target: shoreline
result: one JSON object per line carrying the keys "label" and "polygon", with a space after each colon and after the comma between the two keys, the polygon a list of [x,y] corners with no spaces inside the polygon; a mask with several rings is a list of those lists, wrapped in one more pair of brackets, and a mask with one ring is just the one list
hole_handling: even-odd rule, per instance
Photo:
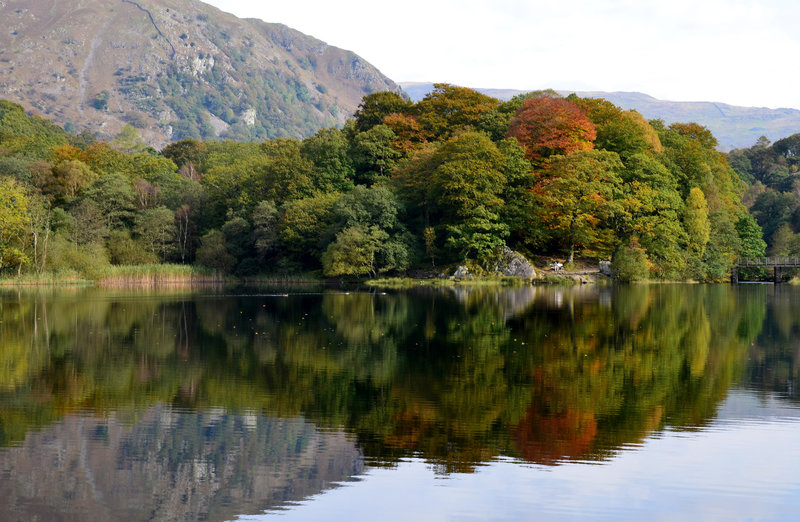
{"label": "shoreline", "polygon": [[[93,287],[110,289],[141,288],[181,288],[222,286],[295,285],[345,286],[355,285],[383,289],[401,289],[419,287],[486,286],[512,287],[517,286],[563,285],[568,286],[589,284],[594,285],[615,284],[613,278],[596,271],[555,273],[540,271],[538,277],[530,279],[510,276],[473,276],[468,278],[442,277],[411,277],[403,276],[353,280],[317,277],[307,274],[299,274],[280,276],[251,276],[238,278],[217,273],[211,273],[186,265],[155,265],[158,269],[150,270],[135,266],[122,266],[93,279],[73,273],[58,275],[51,274],[33,275],[0,279],[0,288],[65,287]],[[701,284],[691,280],[644,280],[632,284]],[[800,278],[795,277],[781,284],[800,285]],[[770,281],[752,281],[752,283],[765,283]],[[727,280],[714,283],[730,284]]]}

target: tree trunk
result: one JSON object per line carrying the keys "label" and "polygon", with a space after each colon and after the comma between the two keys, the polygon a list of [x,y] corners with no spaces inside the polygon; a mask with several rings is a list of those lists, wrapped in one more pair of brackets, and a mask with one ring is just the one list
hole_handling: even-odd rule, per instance
{"label": "tree trunk", "polygon": [[40,275],[44,270],[46,265],[47,252],[47,248],[49,239],[50,229],[49,224],[48,224],[42,246],[42,251],[41,264],[39,268]]}

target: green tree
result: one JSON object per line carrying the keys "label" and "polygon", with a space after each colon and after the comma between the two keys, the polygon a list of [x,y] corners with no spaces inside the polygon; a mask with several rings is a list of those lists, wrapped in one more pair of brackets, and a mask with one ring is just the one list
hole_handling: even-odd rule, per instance
{"label": "green tree", "polygon": [[171,143],[162,149],[161,154],[165,157],[172,160],[178,168],[182,168],[188,164],[192,164],[193,168],[198,168],[203,162],[208,153],[206,143],[195,140],[183,140]]}
{"label": "green tree", "polygon": [[[322,242],[327,243],[334,232],[338,237],[342,230],[360,226],[369,232],[369,237],[380,239],[374,249],[373,270],[379,272],[407,269],[409,261],[410,239],[406,230],[400,219],[401,206],[394,193],[384,184],[377,184],[370,187],[358,186],[352,191],[343,195],[334,203],[332,211],[332,225],[323,238]],[[339,251],[340,247],[333,249]]]}
{"label": "green tree", "polygon": [[505,203],[501,213],[501,221],[509,226],[509,244],[516,246],[528,243],[534,243],[541,232],[541,227],[532,223],[532,218],[535,214],[534,209],[535,201],[531,188],[535,184],[535,179],[530,162],[525,157],[525,149],[513,138],[508,138],[497,142],[497,146],[504,159],[502,171],[506,179],[506,184],[501,195]]}
{"label": "green tree", "polygon": [[698,258],[702,258],[710,237],[711,227],[709,219],[707,202],[703,191],[697,187],[693,187],[690,191],[686,203],[686,208],[684,218],[684,225],[686,229],[688,237],[688,243],[687,248],[692,255]]}
{"label": "green tree", "polygon": [[92,200],[104,218],[106,226],[109,230],[125,226],[131,221],[135,208],[135,193],[129,180],[122,173],[113,173],[101,177],[83,192],[85,197]]}
{"label": "green tree", "polygon": [[376,227],[370,227],[363,225],[355,225],[344,229],[337,235],[336,239],[326,250],[322,256],[323,271],[326,276],[332,277],[350,275],[359,276],[368,274],[374,276],[376,272],[375,265],[375,252],[380,242],[386,238],[387,234]]}
{"label": "green tree", "polygon": [[763,239],[763,234],[761,228],[751,214],[742,214],[739,218],[736,224],[736,229],[741,242],[742,248],[739,254],[744,257],[764,257],[766,249],[766,243]]}
{"label": "green tree", "polygon": [[349,190],[353,185],[352,181],[355,175],[355,170],[349,155],[349,144],[343,131],[335,128],[321,129],[313,136],[304,140],[301,146],[301,154],[313,163],[314,169],[312,176],[314,187],[318,190],[323,192],[342,191]]}
{"label": "green tree", "polygon": [[634,240],[629,245],[621,245],[615,252],[613,257],[612,268],[616,279],[623,282],[630,282],[646,280],[650,272],[648,260],[645,250]]}
{"label": "green tree", "polygon": [[28,258],[24,253],[24,237],[28,219],[29,199],[25,193],[24,188],[19,182],[11,178],[3,177],[0,180],[0,271],[12,266],[17,268],[18,273],[21,272],[22,265],[28,262]]}
{"label": "green tree", "polygon": [[508,233],[508,226],[499,219],[503,206],[502,194],[507,181],[503,171],[506,159],[496,146],[485,134],[472,131],[455,136],[442,145],[436,152],[433,161],[434,169],[431,175],[432,194],[446,232],[446,244],[465,258],[471,258],[483,262],[488,262],[492,252],[503,245]]}
{"label": "green tree", "polygon": [[396,92],[381,91],[365,95],[354,115],[355,125],[356,132],[364,132],[377,125],[382,124],[385,117],[394,113],[404,113],[410,110],[412,104]]}
{"label": "green tree", "polygon": [[279,236],[282,247],[289,253],[302,262],[309,264],[319,262],[322,249],[322,238],[333,222],[333,206],[339,195],[335,194],[321,194],[313,197],[297,200],[283,206],[279,224]]}
{"label": "green tree", "polygon": [[355,183],[370,185],[379,178],[390,175],[401,155],[393,146],[397,137],[391,129],[384,125],[377,125],[364,132],[357,133],[352,140],[351,155],[355,171]]}
{"label": "green tree", "polygon": [[685,254],[683,250],[687,242],[687,237],[681,218],[684,214],[684,203],[678,190],[676,181],[668,169],[650,154],[639,153],[629,157],[622,172],[623,192],[615,224],[617,238],[622,241],[626,238],[637,238],[639,245],[646,251],[654,276],[674,278],[682,277],[685,266]]}
{"label": "green tree", "polygon": [[217,230],[211,230],[202,237],[196,255],[196,261],[198,265],[206,267],[222,273],[230,273],[237,261],[227,250],[224,234]]}
{"label": "green tree", "polygon": [[142,211],[137,214],[135,220],[134,233],[147,250],[165,262],[178,251],[176,241],[177,235],[174,212],[165,207],[159,207]]}
{"label": "green tree", "polygon": [[52,209],[48,200],[43,195],[32,195],[29,202],[27,230],[29,238],[29,256],[34,268],[38,273],[42,273],[46,266],[50,240],[52,229]]}
{"label": "green tree", "polygon": [[255,249],[258,256],[262,261],[275,250],[278,244],[279,232],[279,212],[273,201],[266,200],[259,203],[254,210],[251,217],[255,239]]}
{"label": "green tree", "polygon": [[70,210],[71,221],[70,224],[70,237],[75,244],[84,245],[98,243],[109,234],[111,230],[108,225],[108,221],[104,215],[102,210],[93,199],[83,199]]}
{"label": "green tree", "polygon": [[106,243],[111,263],[115,265],[137,265],[157,263],[159,259],[158,255],[151,250],[147,248],[140,242],[134,240],[127,229],[115,230],[110,233]]}
{"label": "green tree", "polygon": [[143,141],[136,128],[126,123],[112,141],[113,146],[124,153],[131,154],[142,152],[147,149],[147,144]]}
{"label": "green tree", "polygon": [[253,243],[253,239],[252,228],[246,219],[238,215],[227,220],[223,225],[221,230],[224,236],[229,253],[239,262],[250,255]]}
{"label": "green tree", "polygon": [[793,197],[792,194],[782,193],[772,189],[768,189],[756,197],[755,201],[750,210],[753,216],[763,231],[764,237],[768,245],[773,245],[773,237],[780,227],[789,222],[792,216],[797,213],[800,208],[800,202]]}
{"label": "green tree", "polygon": [[719,210],[708,215],[711,225],[709,241],[703,259],[705,271],[705,279],[711,281],[722,281],[729,276],[731,267],[735,258],[741,250],[741,243],[732,216],[725,211]]}

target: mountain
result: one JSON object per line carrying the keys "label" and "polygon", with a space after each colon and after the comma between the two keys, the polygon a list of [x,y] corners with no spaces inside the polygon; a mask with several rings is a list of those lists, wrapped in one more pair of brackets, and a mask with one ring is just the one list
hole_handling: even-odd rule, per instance
{"label": "mountain", "polygon": [[[719,141],[719,149],[724,151],[752,146],[761,135],[765,136],[772,141],[800,132],[800,110],[784,108],[776,109],[737,106],[713,102],[680,102],[660,100],[643,93],[632,92],[568,91],[558,91],[564,96],[573,92],[582,97],[603,98],[626,110],[634,109],[648,119],[661,119],[668,123],[692,121],[708,127]],[[402,87],[412,100],[417,101],[433,89],[433,83],[413,82],[400,82]],[[479,89],[478,91],[493,97],[505,100],[528,91],[505,89]]]}
{"label": "mountain", "polygon": [[22,104],[27,109],[75,131],[87,130],[105,137],[114,136],[126,122],[138,128],[149,144],[159,147],[172,140],[185,138],[254,140],[281,137],[306,137],[323,127],[340,124],[353,113],[364,94],[384,90],[400,91],[397,85],[356,54],[329,45],[283,25],[252,19],[241,19],[194,0],[2,0],[0,10],[0,97]]}

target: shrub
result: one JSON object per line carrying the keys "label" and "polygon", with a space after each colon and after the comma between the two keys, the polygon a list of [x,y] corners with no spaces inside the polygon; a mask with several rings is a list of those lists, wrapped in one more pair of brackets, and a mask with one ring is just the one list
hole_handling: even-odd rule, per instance
{"label": "shrub", "polygon": [[629,245],[618,248],[614,255],[612,263],[612,268],[615,278],[622,282],[629,282],[643,280],[647,280],[649,273],[649,262],[647,258],[645,250],[635,241],[631,241]]}

